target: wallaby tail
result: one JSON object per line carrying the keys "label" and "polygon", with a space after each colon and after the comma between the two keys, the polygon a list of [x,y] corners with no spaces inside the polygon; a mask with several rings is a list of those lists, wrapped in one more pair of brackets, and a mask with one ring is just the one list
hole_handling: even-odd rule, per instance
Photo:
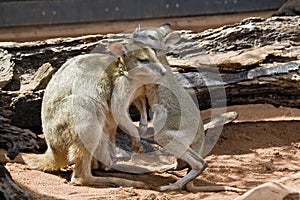
{"label": "wallaby tail", "polygon": [[210,119],[203,120],[204,128],[205,132],[208,129],[214,128],[218,126],[222,126],[231,122],[237,118],[238,117],[238,113],[236,112],[228,112],[221,114],[217,115]]}
{"label": "wallaby tail", "polygon": [[22,158],[27,165],[32,169],[34,169],[44,171],[54,171],[60,169],[63,165],[57,162],[54,158],[52,151],[48,149],[44,154],[27,154],[23,153],[21,154]]}

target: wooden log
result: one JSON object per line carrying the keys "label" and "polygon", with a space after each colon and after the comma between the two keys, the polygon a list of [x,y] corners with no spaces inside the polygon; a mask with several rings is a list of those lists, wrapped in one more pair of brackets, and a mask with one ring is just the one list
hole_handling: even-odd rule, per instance
{"label": "wooden log", "polygon": [[[170,48],[168,56],[172,67],[177,71],[176,75],[184,87],[195,92],[198,98],[200,109],[211,108],[211,94],[224,90],[226,95],[216,99],[218,103],[213,107],[228,105],[234,105],[258,103],[268,103],[278,106],[300,107],[299,92],[300,28],[300,17],[274,17],[269,19],[255,18],[248,18],[239,23],[214,29],[207,30],[201,33],[194,33],[190,31],[180,31],[183,39],[177,44]],[[18,43],[12,42],[0,43],[0,47],[11,56],[9,62],[14,64],[14,75],[12,79],[3,89],[0,101],[5,108],[2,108],[14,125],[25,128],[40,127],[40,107],[43,90],[20,92],[21,85],[20,77],[32,77],[44,63],[50,63],[55,71],[68,59],[77,55],[93,52],[100,53],[108,53],[106,47],[108,43],[122,41],[130,35],[122,33],[123,34],[96,35],[73,38],[60,38],[41,41]],[[26,112],[26,118],[23,117]]]}
{"label": "wooden log", "polygon": [[29,129],[37,133],[41,133],[41,109],[43,90],[33,91],[0,91],[0,114],[4,117],[10,119],[10,124],[22,128]]}
{"label": "wooden log", "polygon": [[14,69],[13,70],[14,64],[14,63],[10,61],[11,57],[11,55],[6,52],[8,51],[4,51],[0,49],[0,89],[5,87],[11,81],[13,77],[13,73]]}
{"label": "wooden log", "polygon": [[33,200],[33,197],[20,187],[12,178],[9,172],[5,167],[4,164],[0,164],[0,199],[11,200],[16,200],[20,199],[29,200]]}
{"label": "wooden log", "polygon": [[[0,117],[0,148],[5,150],[7,152],[6,154],[8,158],[12,160],[21,152],[37,152],[39,148],[38,143],[39,143],[39,139],[36,135],[36,134],[27,129],[22,129],[18,127],[14,126],[10,124],[10,120],[1,116]],[[0,160],[1,163],[6,162],[1,160]]]}
{"label": "wooden log", "polygon": [[[282,106],[300,108],[300,62],[288,62],[288,63],[266,68],[261,67],[257,67],[253,69],[232,74],[228,73],[204,72],[200,74],[197,72],[192,72],[176,74],[178,80],[182,82],[186,88],[191,90],[195,89],[200,108],[204,109],[212,107],[212,100],[219,103],[213,105],[214,107],[218,107],[218,105],[243,105],[250,104],[267,103],[276,106]],[[212,95],[211,93],[218,93],[222,94],[223,89],[227,94],[218,96],[214,94],[214,99],[211,99]],[[204,80],[203,76],[207,77]]]}
{"label": "wooden log", "polygon": [[10,159],[11,160],[15,159],[19,152],[37,152],[38,148],[38,140],[36,135],[32,132],[28,130],[22,129],[11,125],[9,119],[5,118],[0,115],[0,199],[14,200],[21,199],[32,199],[34,198],[30,195],[13,180],[9,172],[5,167],[5,163]]}

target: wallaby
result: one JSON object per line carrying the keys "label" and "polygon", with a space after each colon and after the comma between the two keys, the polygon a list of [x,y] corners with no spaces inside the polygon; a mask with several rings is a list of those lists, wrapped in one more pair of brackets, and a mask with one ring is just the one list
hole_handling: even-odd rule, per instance
{"label": "wallaby", "polygon": [[[166,186],[162,186],[158,189],[162,191],[167,190],[180,189],[200,174],[206,168],[206,163],[202,156],[202,151],[205,144],[204,128],[199,113],[198,108],[193,100],[177,81],[171,72],[166,59],[165,50],[167,46],[164,38],[166,33],[170,31],[161,31],[169,28],[167,24],[157,29],[153,29],[142,31],[136,31],[131,38],[136,42],[148,45],[155,49],[155,48],[159,48],[164,51],[160,56],[164,59],[169,73],[163,78],[165,80],[160,82],[161,85],[155,84],[148,84],[144,86],[149,103],[154,112],[153,125],[155,132],[154,138],[156,142],[162,146],[171,153],[177,157],[188,163],[191,168],[187,175],[173,184]],[[219,188],[215,188],[212,186],[208,188],[194,187],[191,189],[204,191],[219,190]],[[118,103],[112,99],[112,114],[116,113],[117,109],[114,109],[114,105]],[[126,116],[118,115],[119,118],[126,119]],[[130,123],[130,121],[124,121],[124,125]],[[172,39],[174,42],[174,38],[178,41],[177,36]],[[126,112],[121,112],[121,114],[126,114]],[[155,35],[153,38],[151,34]]]}
{"label": "wallaby", "polygon": [[[172,70],[168,67],[169,65],[166,56],[167,48],[172,45],[176,43],[180,40],[180,36],[176,33],[172,32],[170,24],[167,23],[162,25],[157,28],[150,28],[142,30],[141,31],[140,26],[131,34],[130,39],[133,42],[143,44],[148,46],[152,48],[155,52],[157,56],[161,63],[165,65],[168,70]],[[148,120],[147,119],[147,115],[146,98],[144,94],[144,87],[142,87],[133,94],[133,99],[136,99],[132,102],[138,110],[140,114],[139,133],[141,135],[145,134],[147,131]],[[133,127],[129,132],[134,131]],[[126,129],[129,130],[131,129]]]}
{"label": "wallaby", "polygon": [[[149,103],[154,112],[153,125],[155,133],[154,138],[156,142],[172,154],[188,163],[192,169],[185,177],[179,180],[174,184],[166,186],[162,186],[158,189],[162,191],[169,190],[180,189],[197,176],[205,169],[206,165],[205,159],[201,158],[202,149],[204,142],[204,131],[198,108],[190,96],[180,85],[172,74],[168,73],[166,80],[161,82],[162,85],[154,84],[150,84],[146,85],[146,92]],[[112,98],[112,112],[114,113],[115,109],[113,107],[114,103]],[[193,144],[194,138],[198,137],[197,143]],[[123,115],[123,112],[119,113]]]}
{"label": "wallaby", "polygon": [[[131,36],[129,40],[130,42],[145,45],[151,47],[155,52],[159,60],[165,67],[169,71],[171,71],[169,64],[166,58],[166,48],[174,44],[179,41],[180,37],[177,33],[172,33],[169,24],[164,24],[157,28],[142,30],[138,27],[135,31]],[[131,87],[135,88],[129,92],[122,89],[124,88],[119,88],[120,92],[114,94],[119,94],[123,93],[122,96],[131,96],[127,98],[135,99],[131,102],[135,105],[141,115],[139,127],[139,135],[146,134],[148,121],[147,118],[147,112],[145,92],[145,83]],[[112,108],[115,112],[114,118],[118,120],[123,122],[120,126],[124,128],[123,130],[129,133],[134,133],[131,135],[137,135],[137,129],[133,125],[131,120],[127,110],[129,106],[127,107],[125,106],[121,108],[119,101],[120,96],[116,95],[112,97]],[[117,114],[119,112],[128,114],[126,116]],[[152,84],[154,82],[147,82]],[[119,87],[122,85],[119,83]],[[123,111],[120,110],[123,109]]]}
{"label": "wallaby", "polygon": [[[110,146],[109,141],[115,137],[116,127],[119,122],[114,119],[110,109],[110,102],[114,92],[114,88],[119,84],[123,84],[122,79],[129,83],[142,82],[156,79],[164,75],[166,70],[159,60],[152,49],[146,46],[132,43],[124,46],[119,43],[113,43],[108,46],[109,50],[118,57],[113,56],[97,54],[80,55],[69,60],[59,69],[50,81],[45,91],[42,106],[42,119],[43,129],[48,149],[43,155],[24,155],[24,160],[31,168],[41,170],[48,171],[57,170],[69,164],[74,164],[71,183],[79,185],[103,185],[128,186],[148,188],[143,182],[133,181],[120,178],[108,177],[94,177],[91,173],[91,163],[93,156],[107,165],[111,164]],[[122,101],[121,95],[118,102]],[[139,143],[139,137],[137,136],[137,140]]]}
{"label": "wallaby", "polygon": [[[175,156],[187,162],[193,169],[182,179],[181,179],[174,184],[160,187],[159,190],[163,191],[182,188],[187,183],[192,180],[204,170],[206,166],[205,160],[200,156],[204,142],[204,133],[202,121],[199,114],[198,108],[189,94],[182,87],[177,81],[171,72],[170,68],[167,66],[168,72],[159,83],[149,83],[144,86],[149,103],[154,112],[153,125],[155,132],[155,141]],[[112,98],[111,104],[111,108],[114,118],[131,119],[125,116],[129,113],[123,112],[119,112],[118,101],[117,103],[118,98]],[[166,41],[175,41],[173,40],[160,40],[154,39],[154,44],[150,47],[164,47],[163,49],[168,46]],[[133,40],[137,43],[143,43],[144,40],[139,41],[137,34],[139,33],[133,33]],[[162,105],[159,107],[167,109],[166,113],[159,110],[156,105]],[[128,124],[130,120],[124,121],[124,124]],[[193,143],[195,136],[196,138],[197,143]],[[132,91],[130,95],[134,95],[134,91]],[[166,126],[161,120],[165,120]],[[165,118],[165,113],[169,114]],[[163,125],[161,130],[159,127]],[[190,146],[194,146],[193,150]],[[176,39],[178,42],[178,37]]]}
{"label": "wallaby", "polygon": [[159,145],[165,148],[165,149],[176,157],[188,163],[192,170],[186,175],[175,183],[166,186],[162,186],[158,189],[162,191],[167,190],[171,190],[183,188],[186,184],[195,178],[205,169],[207,164],[201,156],[204,143],[204,128],[199,113],[198,108],[194,101],[184,88],[180,85],[172,74],[167,74],[161,84],[161,85],[150,86],[149,89],[146,85],[146,94],[150,105],[154,113],[153,117],[154,139]]}

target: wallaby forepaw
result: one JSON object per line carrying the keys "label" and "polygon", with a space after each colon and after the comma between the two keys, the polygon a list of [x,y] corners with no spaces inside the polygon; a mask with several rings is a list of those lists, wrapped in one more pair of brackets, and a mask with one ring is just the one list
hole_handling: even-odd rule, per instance
{"label": "wallaby forepaw", "polygon": [[141,145],[141,143],[140,138],[133,138],[132,141],[132,151],[135,153],[142,153],[146,151],[144,149]]}
{"label": "wallaby forepaw", "polygon": [[140,153],[138,154],[143,153],[145,152],[145,149],[142,147],[141,146],[133,148],[133,152],[136,153]]}

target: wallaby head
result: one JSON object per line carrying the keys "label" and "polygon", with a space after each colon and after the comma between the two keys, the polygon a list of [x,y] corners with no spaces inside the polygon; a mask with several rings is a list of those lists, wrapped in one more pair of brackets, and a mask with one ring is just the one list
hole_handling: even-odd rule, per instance
{"label": "wallaby head", "polygon": [[139,27],[135,30],[131,36],[131,40],[137,43],[140,43],[148,46],[154,49],[156,53],[157,56],[162,63],[166,65],[170,65],[169,64],[166,57],[168,47],[177,43],[180,39],[180,35],[177,33],[172,31],[171,26],[171,25],[167,23],[162,25],[157,28],[153,28],[141,29]]}
{"label": "wallaby head", "polygon": [[175,44],[176,43],[180,40],[180,35],[175,32],[172,32],[171,27],[171,25],[167,23],[168,24],[164,24],[157,28],[152,28],[144,29],[142,30],[138,27],[132,35],[131,38],[133,41],[147,45],[151,47],[151,48],[165,50],[170,46]]}
{"label": "wallaby head", "polygon": [[139,44],[130,41],[127,45],[123,45],[119,43],[113,43],[109,45],[108,44],[108,48],[114,55],[118,56],[119,64],[124,71],[124,74],[129,78],[133,79],[137,79],[147,81],[152,80],[150,81],[155,81],[165,75],[167,71],[163,64],[161,63],[154,50],[149,47],[145,45]]}

